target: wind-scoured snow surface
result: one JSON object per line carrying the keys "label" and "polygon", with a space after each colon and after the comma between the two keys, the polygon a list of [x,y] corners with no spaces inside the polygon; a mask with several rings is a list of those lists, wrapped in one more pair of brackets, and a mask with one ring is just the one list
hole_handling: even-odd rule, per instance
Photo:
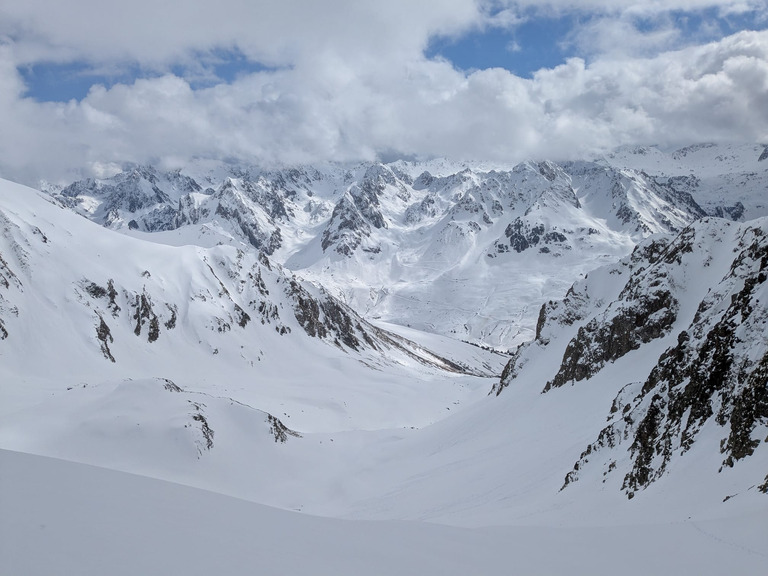
{"label": "wind-scoured snow surface", "polygon": [[[765,418],[763,407],[765,336],[765,219],[743,222],[709,217],[693,196],[658,183],[650,172],[601,164],[562,166],[547,162],[527,163],[505,171],[458,171],[437,161],[409,176],[407,165],[374,165],[339,173],[343,186],[310,169],[313,185],[284,185],[296,193],[267,212],[269,184],[252,176],[209,173],[211,190],[187,191],[178,183],[172,216],[198,222],[149,232],[151,206],[126,212],[116,200],[141,203],[130,186],[117,195],[46,194],[0,180],[0,522],[3,570],[12,573],[190,573],[273,573],[386,574],[629,573],[763,574],[768,559]],[[534,339],[509,358],[453,339],[430,302],[459,303],[463,284],[468,298],[513,284],[500,278],[527,264],[543,285],[581,274],[582,266],[605,263],[566,290],[539,291],[517,321]],[[394,238],[411,240],[421,233],[403,223],[425,219],[423,255],[472,275],[452,293],[441,288],[445,275],[429,279],[422,263],[411,273],[425,275],[418,302],[390,314],[366,313],[355,293],[341,290],[356,275],[381,269],[399,254]],[[722,381],[679,395],[703,373],[722,374]],[[188,182],[179,176],[155,174],[155,186],[171,198],[164,182]],[[583,328],[584,354],[567,353],[570,343]],[[332,282],[328,291],[293,274],[303,261],[300,275]],[[252,220],[242,209],[248,202],[260,206]],[[500,276],[480,276],[480,260]],[[616,328],[616,347],[601,335]],[[489,307],[516,301],[510,292]],[[110,211],[99,211],[108,196],[116,201]],[[416,329],[434,318],[431,334]],[[759,195],[746,208],[758,215]]]}

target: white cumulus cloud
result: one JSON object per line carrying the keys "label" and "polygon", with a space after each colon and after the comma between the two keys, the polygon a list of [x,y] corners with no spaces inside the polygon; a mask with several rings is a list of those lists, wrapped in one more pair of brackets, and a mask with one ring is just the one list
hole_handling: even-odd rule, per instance
{"label": "white cumulus cloud", "polygon": [[[629,28],[627,11],[637,10],[636,2],[475,2],[470,0],[370,3],[349,0],[258,2],[183,2],[170,5],[142,0],[110,6],[96,0],[0,2],[0,118],[0,176],[31,182],[68,177],[75,169],[98,172],[125,161],[178,163],[195,156],[230,158],[263,164],[370,159],[383,155],[448,156],[457,158],[514,161],[532,157],[567,158],[630,143],[680,144],[708,140],[768,141],[768,31],[740,32],[702,45],[676,42],[674,28],[661,26],[647,31]],[[610,43],[595,43],[559,66],[522,78],[500,68],[463,72],[444,59],[426,57],[424,51],[433,36],[458,35],[487,26],[520,25],[515,16],[536,5],[552,10],[596,10],[591,30],[601,38],[626,38],[623,50],[610,50]],[[96,84],[82,100],[65,103],[41,103],[27,97],[20,69],[33,63],[78,62],[105,67],[133,65],[154,74],[108,88]],[[242,75],[234,81],[198,88],[190,78],[171,73],[171,67],[217,51],[233,50],[273,68]],[[643,3],[647,12],[719,7],[722,12],[756,9],[753,2],[676,1]]]}

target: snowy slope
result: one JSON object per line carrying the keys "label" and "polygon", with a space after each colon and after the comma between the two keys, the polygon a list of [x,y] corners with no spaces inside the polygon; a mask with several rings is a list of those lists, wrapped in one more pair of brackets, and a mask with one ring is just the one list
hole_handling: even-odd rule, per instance
{"label": "snowy slope", "polygon": [[[509,574],[510,569],[527,574],[615,574],[618,566],[623,574],[674,573],[758,575],[764,566],[766,552],[762,516],[755,514],[736,519],[614,528],[564,528],[498,527],[472,530],[421,523],[348,521],[314,517],[273,509],[216,494],[136,476],[50,459],[0,450],[0,501],[3,511],[0,520],[0,562],[4,573],[40,576],[56,573],[86,576],[184,574],[191,576],[211,574],[310,574],[325,575]],[[634,556],[639,543],[655,552]]]}
{"label": "snowy slope", "polygon": [[602,164],[619,168],[627,168],[644,172],[660,184],[673,187],[678,190],[689,192],[709,214],[740,220],[748,220],[768,215],[768,146],[761,144],[724,144],[704,143],[673,150],[665,150],[651,146],[621,148],[596,160]]}
{"label": "snowy slope", "polygon": [[[615,397],[627,382],[642,381],[682,329],[690,325],[700,301],[727,273],[746,227],[716,219],[689,228],[680,238],[692,236],[702,245],[669,252],[669,240],[657,237],[623,262],[599,269],[574,287],[565,303],[547,305],[535,341],[519,350],[505,374],[501,397],[486,396],[494,380],[470,374],[500,374],[505,359],[474,347],[398,327],[407,339],[421,339],[440,354],[369,324],[315,288],[302,285],[264,257],[240,252],[235,247],[170,247],[134,240],[92,224],[28,189],[5,183],[2,197],[3,223],[2,349],[3,405],[0,446],[165,478],[281,507],[333,516],[425,520],[472,526],[518,523],[637,521],[719,516],[753,506],[753,489],[762,452],[720,475],[710,466],[713,454],[722,461],[716,445],[704,443],[704,459],[689,459],[698,472],[712,478],[693,499],[682,476],[668,484],[666,496],[645,498],[640,509],[628,504],[618,487],[604,497],[601,482],[576,483],[583,495],[575,499],[560,487],[582,451],[600,435]],[[581,357],[565,350],[580,328],[596,337],[617,318],[637,328],[619,348],[601,351],[584,372]],[[668,255],[673,271],[663,274],[647,263],[664,251],[681,256],[684,266]],[[543,201],[552,202],[566,187],[552,189]],[[742,494],[722,509],[724,496]],[[573,378],[578,386],[560,386]],[[572,210],[577,200],[566,195]]]}

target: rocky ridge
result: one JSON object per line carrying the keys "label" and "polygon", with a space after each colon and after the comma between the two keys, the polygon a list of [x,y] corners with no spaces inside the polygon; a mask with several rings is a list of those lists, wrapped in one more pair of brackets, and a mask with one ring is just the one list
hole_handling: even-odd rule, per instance
{"label": "rocky ridge", "polygon": [[[609,365],[625,366],[606,377],[620,388],[607,416],[608,422],[595,441],[588,445],[565,478],[564,488],[577,481],[585,470],[601,468],[604,482],[615,476],[623,476],[620,487],[630,498],[667,474],[672,463],[684,457],[705,428],[722,439],[713,449],[722,453],[721,471],[766,450],[768,427],[768,306],[768,220],[762,219],[738,225],[719,219],[706,218],[690,226],[674,239],[650,239],[617,265],[602,268],[572,287],[563,301],[545,303],[541,310],[535,340],[518,348],[492,392],[500,395],[505,388],[525,381],[526,367],[547,358],[560,358],[559,365],[542,387],[548,395],[565,385],[582,386],[602,379]],[[768,492],[768,476],[754,481],[763,492]],[[639,355],[653,343],[660,354],[646,353],[644,362]],[[632,360],[621,361],[637,351]]]}

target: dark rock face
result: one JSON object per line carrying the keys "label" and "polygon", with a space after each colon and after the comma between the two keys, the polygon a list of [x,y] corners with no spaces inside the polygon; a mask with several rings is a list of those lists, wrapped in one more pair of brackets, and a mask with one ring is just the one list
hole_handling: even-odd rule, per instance
{"label": "dark rock face", "polygon": [[353,201],[354,205],[365,221],[375,228],[387,228],[386,223],[380,209],[379,195],[384,191],[386,185],[396,186],[398,182],[394,174],[383,166],[377,165],[368,169],[359,186],[354,185],[349,189],[349,194]]}
{"label": "dark rock face", "polygon": [[559,331],[563,326],[571,326],[582,319],[587,312],[590,301],[588,294],[574,285],[568,291],[564,299],[560,301],[550,301],[541,306],[538,319],[534,341],[521,344],[513,354],[503,370],[499,381],[492,388],[491,393],[498,395],[515,380],[521,370],[528,360],[527,350],[533,346],[546,347],[550,342],[551,330]]}
{"label": "dark rock face", "polygon": [[541,175],[545,177],[548,181],[553,182],[557,177],[557,167],[553,163],[549,162],[538,162],[538,168]]}
{"label": "dark rock face", "polygon": [[[615,361],[643,345],[668,333],[676,319],[679,306],[670,286],[670,267],[679,264],[680,252],[691,252],[690,239],[683,232],[672,245],[651,243],[639,249],[637,254],[633,255],[634,260],[645,257],[649,264],[648,268],[640,268],[629,279],[619,295],[617,301],[611,304],[604,314],[594,318],[578,329],[578,334],[568,343],[558,372],[554,378],[546,384],[544,391],[589,378],[601,370],[605,364]],[[541,313],[537,335],[542,331],[546,316],[546,306]],[[564,318],[566,323],[578,319],[578,313]]]}
{"label": "dark rock face", "polygon": [[332,338],[335,344],[357,350],[362,346],[358,334],[372,346],[376,346],[367,334],[361,324],[361,319],[349,309],[345,309],[334,299],[324,294],[319,300],[311,295],[297,281],[291,281],[289,294],[295,301],[294,312],[296,319],[309,336],[316,337],[323,339]]}
{"label": "dark rock face", "polygon": [[162,382],[163,388],[167,391],[177,393],[181,393],[185,391],[182,388],[176,384],[171,380],[167,378],[158,378],[158,381]]}
{"label": "dark rock face", "polygon": [[[768,426],[768,342],[765,325],[768,320],[768,310],[759,297],[768,272],[768,234],[763,228],[746,228],[742,236],[729,273],[701,303],[689,327],[678,334],[677,344],[667,349],[634,395],[624,389],[617,397],[609,418],[610,424],[603,429],[594,443],[590,444],[566,477],[564,487],[578,479],[579,471],[599,452],[628,440],[631,464],[623,479],[622,488],[629,498],[664,475],[672,459],[689,451],[704,426],[714,422],[725,430],[719,447],[724,458],[721,466],[730,467],[753,454],[764,438],[755,436],[755,430]],[[676,252],[672,251],[666,257],[674,260]]]}
{"label": "dark rock face", "polygon": [[148,342],[152,343],[158,339],[160,334],[159,320],[153,309],[151,298],[145,290],[142,294],[137,294],[131,308],[135,309],[132,317],[135,322],[134,332],[136,336],[140,336],[144,326],[147,326],[147,336]]}
{"label": "dark rock face", "polygon": [[283,188],[285,181],[282,175],[278,175],[271,181],[264,177],[260,177],[254,182],[247,178],[244,178],[242,184],[244,193],[251,201],[264,208],[270,218],[279,220],[288,218],[290,210],[286,206],[284,196],[288,195],[288,191]]}
{"label": "dark rock face", "polygon": [[762,359],[757,367],[748,377],[743,388],[734,394],[730,414],[723,407],[718,413],[717,420],[720,425],[729,426],[730,432],[722,448],[723,453],[727,455],[723,463],[727,466],[733,467],[736,461],[752,455],[761,442],[761,438],[753,438],[753,432],[759,424],[768,421],[768,365],[768,352]]}
{"label": "dark rock face", "polygon": [[251,319],[249,315],[236,303],[234,305],[235,319],[237,323],[241,328],[245,328],[248,323]]}
{"label": "dark rock face", "polygon": [[531,227],[525,223],[518,217],[513,223],[509,224],[505,230],[505,235],[509,240],[510,246],[514,251],[519,253],[529,248],[538,244],[544,232],[544,225],[538,225]]}
{"label": "dark rock face", "polygon": [[414,180],[413,184],[413,188],[417,190],[421,190],[430,187],[436,179],[430,172],[424,171]]}
{"label": "dark rock face", "polygon": [[370,236],[371,230],[370,226],[356,206],[350,194],[346,194],[337,204],[334,209],[328,227],[324,230],[321,242],[321,246],[324,252],[333,246],[340,255],[351,256],[361,243],[363,238]]}
{"label": "dark rock face", "polygon": [[579,328],[577,336],[568,344],[559,371],[553,380],[547,383],[544,390],[589,378],[598,372],[606,363],[614,361],[642,345],[666,334],[676,318],[677,303],[669,291],[660,291],[648,297],[641,297],[620,310],[608,320],[594,319],[584,326]]}
{"label": "dark rock face", "polygon": [[528,249],[542,244],[565,243],[568,239],[564,234],[556,230],[552,230],[548,232],[543,224],[538,224],[532,225],[524,219],[518,217],[506,227],[504,234],[508,242],[497,241],[496,246],[496,252],[506,252],[510,250],[520,253]]}
{"label": "dark rock face", "polygon": [[682,176],[676,176],[663,179],[661,178],[652,178],[643,172],[642,175],[651,185],[660,198],[672,205],[687,212],[693,219],[697,219],[706,216],[706,213],[693,198],[692,193],[696,191],[700,186],[701,182],[697,177],[692,175]]}
{"label": "dark rock face", "polygon": [[436,198],[435,194],[429,194],[420,202],[409,207],[405,214],[405,222],[409,224],[415,224],[427,218],[433,218],[438,215],[438,210]]}
{"label": "dark rock face", "polygon": [[551,325],[570,326],[584,317],[589,300],[589,296],[583,290],[578,290],[572,285],[562,301],[550,301],[542,305],[538,316],[535,337],[535,341],[547,345],[549,342],[549,337],[545,332],[545,327]]}
{"label": "dark rock face", "polygon": [[100,349],[105,358],[114,363],[115,359],[110,350],[109,345],[114,341],[109,327],[101,316],[99,314],[99,324],[96,329],[97,338],[100,343]]}
{"label": "dark rock face", "polygon": [[[190,195],[180,197],[173,222],[174,228],[178,228],[185,225],[191,224],[195,224],[208,217],[210,212],[207,206],[198,207],[194,200]],[[211,195],[214,193],[211,190]]]}
{"label": "dark rock face", "polygon": [[385,185],[396,183],[394,175],[387,169],[382,173],[376,172],[376,177],[369,175],[370,169],[359,185],[351,186],[334,208],[331,218],[322,236],[321,245],[324,252],[332,246],[341,255],[350,256],[371,233],[372,228],[380,229],[388,227],[380,209],[380,205],[378,196],[384,189]]}
{"label": "dark rock face", "polygon": [[283,422],[271,414],[267,414],[267,421],[270,426],[269,432],[274,438],[276,443],[285,443],[288,439],[289,436],[301,438],[301,434],[295,431],[290,429],[282,423]]}
{"label": "dark rock face", "polygon": [[214,430],[210,426],[204,412],[205,404],[188,400],[194,411],[191,415],[192,419],[199,424],[200,430],[203,438],[202,442],[198,442],[198,459],[202,454],[202,449],[211,450],[214,445],[213,441],[215,434]]}
{"label": "dark rock face", "polygon": [[281,234],[279,228],[271,232],[263,231],[257,224],[246,219],[243,215],[248,212],[231,208],[219,204],[215,210],[215,214],[222,217],[227,220],[235,222],[250,244],[255,248],[261,250],[270,255],[279,248],[282,242]]}
{"label": "dark rock face", "polygon": [[741,202],[737,202],[731,206],[717,206],[714,210],[712,215],[723,218],[727,218],[736,221],[741,220],[744,214],[745,208]]}
{"label": "dark rock face", "polygon": [[530,343],[520,344],[508,361],[503,370],[499,381],[495,383],[489,393],[489,395],[494,394],[497,396],[518,377],[520,371],[525,364],[527,359],[524,353]]}
{"label": "dark rock face", "polygon": [[177,213],[175,209],[170,204],[163,204],[155,207],[140,218],[141,222],[139,223],[134,220],[129,222],[129,228],[131,228],[131,222],[135,222],[135,229],[140,229],[147,232],[151,232],[166,231],[176,229],[175,220]]}

